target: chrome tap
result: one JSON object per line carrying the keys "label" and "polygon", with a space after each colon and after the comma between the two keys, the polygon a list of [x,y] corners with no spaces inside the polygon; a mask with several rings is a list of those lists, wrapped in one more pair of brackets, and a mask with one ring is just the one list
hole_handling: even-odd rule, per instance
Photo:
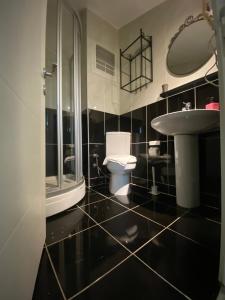
{"label": "chrome tap", "polygon": [[183,102],[184,106],[182,109],[182,111],[186,111],[191,109],[191,104],[192,106],[191,102]]}

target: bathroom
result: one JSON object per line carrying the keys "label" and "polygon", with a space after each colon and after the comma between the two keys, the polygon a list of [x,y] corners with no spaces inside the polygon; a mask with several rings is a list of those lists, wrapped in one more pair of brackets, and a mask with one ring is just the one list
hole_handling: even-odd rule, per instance
{"label": "bathroom", "polygon": [[71,299],[198,299],[225,300],[225,261],[224,254],[225,206],[224,191],[225,115],[224,108],[225,86],[224,58],[225,44],[223,39],[225,2],[200,0],[131,0],[127,1],[79,0],[2,0],[0,4],[0,35],[2,39],[0,50],[1,135],[3,140],[1,152],[0,251],[0,299],[8,300]]}

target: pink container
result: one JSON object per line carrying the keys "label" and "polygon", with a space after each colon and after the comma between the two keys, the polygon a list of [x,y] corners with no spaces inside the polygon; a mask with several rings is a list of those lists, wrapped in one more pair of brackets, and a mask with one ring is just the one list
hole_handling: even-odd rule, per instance
{"label": "pink container", "polygon": [[220,104],[217,102],[212,102],[210,103],[205,105],[205,109],[208,110],[220,110]]}

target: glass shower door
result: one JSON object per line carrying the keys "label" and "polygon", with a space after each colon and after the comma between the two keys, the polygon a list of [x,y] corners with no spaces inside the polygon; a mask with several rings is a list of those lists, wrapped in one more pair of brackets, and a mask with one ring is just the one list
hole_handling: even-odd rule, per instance
{"label": "glass shower door", "polygon": [[45,81],[46,87],[46,95],[45,99],[46,103],[46,188],[47,192],[56,190],[59,188],[58,171],[58,116],[57,93],[57,27],[58,5],[57,1],[53,0],[48,0],[47,13],[46,36],[46,63],[45,61],[46,71]]}
{"label": "glass shower door", "polygon": [[70,10],[64,5],[62,7],[62,115],[63,137],[62,141],[63,145],[63,174],[62,183],[64,187],[69,187],[75,183],[76,179],[76,169],[75,146],[75,116],[74,93],[74,30],[74,17]]}

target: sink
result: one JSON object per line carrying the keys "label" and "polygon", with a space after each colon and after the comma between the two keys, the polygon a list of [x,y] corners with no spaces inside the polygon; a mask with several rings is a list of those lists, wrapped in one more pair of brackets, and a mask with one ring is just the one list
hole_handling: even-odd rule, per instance
{"label": "sink", "polygon": [[198,109],[196,110],[180,111],[162,115],[152,120],[151,125],[153,128],[162,134],[176,136],[174,135],[191,134],[197,134],[210,131],[214,129],[219,127],[219,111],[213,110]]}
{"label": "sink", "polygon": [[179,206],[187,208],[192,208],[200,206],[199,177],[199,155],[198,134],[214,130],[219,127],[219,118],[220,112],[215,110],[209,110],[199,109],[197,110],[180,111],[162,115],[152,120],[151,125],[154,129],[162,134],[174,136],[175,167],[176,177],[176,201]]}

